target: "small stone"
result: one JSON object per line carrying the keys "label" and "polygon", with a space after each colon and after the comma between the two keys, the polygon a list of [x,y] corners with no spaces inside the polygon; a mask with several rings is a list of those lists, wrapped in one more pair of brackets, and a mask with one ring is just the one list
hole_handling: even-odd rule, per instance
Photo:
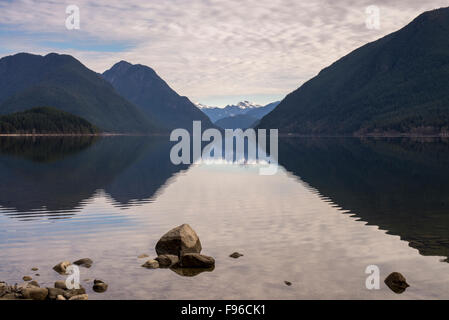
{"label": "small stone", "polygon": [[94,282],[93,290],[98,293],[102,293],[106,291],[108,288],[108,284],[101,280],[97,280],[97,278]]}
{"label": "small stone", "polygon": [[82,266],[86,268],[90,268],[92,266],[93,262],[90,258],[84,258],[79,260],[78,260],[73,263],[74,264],[80,266]]}
{"label": "small stone", "polygon": [[149,260],[143,264],[142,267],[144,267],[150,269],[155,269],[159,268],[159,262],[155,260]]}
{"label": "small stone", "polygon": [[56,298],[56,300],[63,301],[64,300],[68,300],[62,295],[58,295]]}
{"label": "small stone", "polygon": [[150,256],[146,254],[142,254],[138,256],[139,259],[146,258]]}
{"label": "small stone", "polygon": [[35,273],[35,276],[39,276],[41,275],[37,273],[36,275]]}
{"label": "small stone", "polygon": [[45,288],[38,288],[32,287],[34,288],[26,288],[22,290],[22,294],[24,298],[25,299],[40,300],[44,300],[47,298],[48,294],[48,290]]}
{"label": "small stone", "polygon": [[401,274],[397,272],[393,272],[386,278],[384,282],[392,291],[398,294],[400,294],[404,292],[409,286],[410,285],[406,282],[406,278]]}
{"label": "small stone", "polygon": [[86,294],[80,294],[82,295],[77,295],[70,298],[68,299],[71,300],[88,300],[88,295]]}
{"label": "small stone", "polygon": [[235,252],[231,254],[230,257],[236,259],[243,256],[244,255],[237,252]]}
{"label": "small stone", "polygon": [[292,286],[292,283],[288,281],[284,281],[284,283],[288,286]]}
{"label": "small stone", "polygon": [[208,268],[213,267],[215,266],[215,262],[214,258],[207,256],[195,253],[187,253],[189,254],[184,254],[181,258],[180,262],[180,266],[184,268],[184,267],[191,268]]}
{"label": "small stone", "polygon": [[64,281],[56,281],[54,285],[55,288],[66,290],[68,289],[66,285],[66,282]]}
{"label": "small stone", "polygon": [[71,265],[72,264],[68,261],[64,261],[57,264],[57,265],[53,267],[53,271],[54,270],[60,274],[66,274],[66,270],[69,265]]}
{"label": "small stone", "polygon": [[178,256],[172,255],[168,255],[161,255],[154,259],[160,264],[158,265],[162,268],[168,268],[178,263],[179,261],[179,260]]}
{"label": "small stone", "polygon": [[23,279],[25,281],[31,281],[32,279],[32,277],[28,276],[24,276]]}
{"label": "small stone", "polygon": [[36,267],[31,268],[32,271],[36,271],[40,270]]}
{"label": "small stone", "polygon": [[40,287],[40,286],[37,281],[33,280],[34,281],[30,281],[29,284],[36,287]]}

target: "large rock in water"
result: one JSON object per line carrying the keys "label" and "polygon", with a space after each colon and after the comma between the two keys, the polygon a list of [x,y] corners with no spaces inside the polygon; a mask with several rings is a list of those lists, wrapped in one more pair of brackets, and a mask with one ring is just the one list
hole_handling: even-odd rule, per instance
{"label": "large rock in water", "polygon": [[171,230],[161,237],[156,246],[156,251],[158,255],[162,255],[167,254],[172,255],[181,256],[187,253],[200,253],[202,249],[201,243],[195,231],[186,223]]}

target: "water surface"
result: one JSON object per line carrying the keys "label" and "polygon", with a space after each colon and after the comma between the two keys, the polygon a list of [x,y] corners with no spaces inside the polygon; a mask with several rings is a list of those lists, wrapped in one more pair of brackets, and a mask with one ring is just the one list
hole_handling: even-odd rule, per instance
{"label": "water surface", "polygon": [[[40,276],[35,278],[41,285],[50,286],[56,279],[65,279],[50,268],[60,261],[91,257],[95,262],[91,269],[80,268],[82,280],[100,278],[109,283],[108,291],[99,295],[91,290],[91,281],[82,282],[92,299],[392,299],[449,298],[449,143],[445,140],[380,139],[311,139],[297,138],[281,139],[279,149],[280,170],[273,176],[260,176],[257,164],[202,164],[175,166],[169,160],[170,145],[165,138],[131,137],[108,137],[104,138],[82,138],[0,139],[0,280],[19,284],[23,275],[34,275],[30,267],[38,267]],[[144,252],[153,257],[155,244],[167,230],[187,222],[199,233],[203,246],[203,253],[216,257],[216,270],[187,278],[167,269],[148,270],[141,267],[145,260],[136,257]],[[365,288],[365,268],[372,263],[380,267],[382,281],[390,272],[399,271],[406,276],[411,287],[401,295],[395,294],[381,282],[381,290],[370,291]],[[228,257],[235,250],[245,256],[236,260]],[[293,282],[291,287],[285,286],[284,281]]]}

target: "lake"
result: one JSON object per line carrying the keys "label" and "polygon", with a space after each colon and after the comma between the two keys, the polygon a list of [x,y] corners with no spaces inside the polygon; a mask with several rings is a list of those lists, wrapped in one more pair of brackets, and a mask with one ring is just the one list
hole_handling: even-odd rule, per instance
{"label": "lake", "polygon": [[[82,285],[87,289],[90,299],[444,299],[449,297],[449,141],[442,139],[281,138],[279,142],[279,171],[273,176],[259,175],[259,164],[208,163],[176,166],[170,162],[170,145],[168,138],[121,137],[26,138],[0,138],[0,280],[20,284],[24,275],[30,275],[43,286],[52,286],[55,280],[65,280],[51,268],[60,261],[89,257],[95,262],[90,269],[80,268]],[[155,258],[155,244],[165,232],[184,223],[190,224],[200,237],[204,253],[217,259],[214,271],[185,276],[168,269],[151,270],[140,267],[147,259],[137,258],[144,253]],[[382,281],[393,271],[401,272],[411,286],[402,294],[393,293]],[[368,290],[365,285],[368,265],[379,266],[381,280],[380,290]],[[92,281],[96,277],[110,284],[105,294],[92,292]],[[243,253],[243,257],[234,260],[228,256],[235,251]],[[31,267],[38,267],[40,271],[32,272]]]}

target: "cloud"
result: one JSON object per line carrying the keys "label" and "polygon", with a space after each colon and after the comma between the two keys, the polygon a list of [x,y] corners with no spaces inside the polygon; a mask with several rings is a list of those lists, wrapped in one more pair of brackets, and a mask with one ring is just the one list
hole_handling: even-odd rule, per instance
{"label": "cloud", "polygon": [[[24,51],[37,53],[60,52],[72,54],[93,70],[102,72],[121,59],[151,66],[178,92],[197,101],[211,97],[258,95],[267,97],[285,95],[319,72],[323,68],[354,49],[402,27],[423,11],[447,5],[446,1],[439,0],[421,1],[413,0],[389,1],[385,0],[367,1],[346,0],[342,1],[310,0],[306,1],[290,0],[173,0],[121,1],[117,0],[99,1],[75,0],[65,4],[60,1],[15,0],[0,3],[0,54],[4,55]],[[81,10],[81,29],[70,31],[65,28],[65,9],[68,4],[76,4]],[[381,30],[370,30],[365,27],[365,7],[376,4],[380,9]]]}

